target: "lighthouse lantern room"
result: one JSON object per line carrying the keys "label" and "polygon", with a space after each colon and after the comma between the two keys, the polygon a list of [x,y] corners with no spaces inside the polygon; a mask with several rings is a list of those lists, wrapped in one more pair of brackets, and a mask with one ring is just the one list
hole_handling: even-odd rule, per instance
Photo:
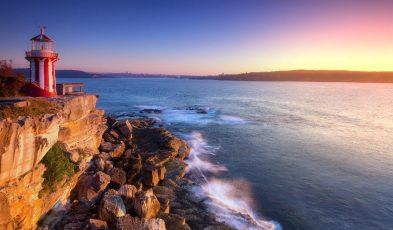
{"label": "lighthouse lantern room", "polygon": [[45,27],[41,27],[40,34],[30,39],[31,41],[31,51],[26,52],[26,58],[30,63],[30,83],[27,92],[28,96],[43,97],[57,96],[56,89],[55,63],[58,59],[58,54],[54,52],[53,47],[53,40],[44,34]]}

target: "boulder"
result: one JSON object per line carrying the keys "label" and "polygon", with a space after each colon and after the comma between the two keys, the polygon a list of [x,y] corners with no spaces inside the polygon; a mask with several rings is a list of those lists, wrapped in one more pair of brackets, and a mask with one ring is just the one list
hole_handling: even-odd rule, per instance
{"label": "boulder", "polygon": [[79,161],[79,152],[76,150],[70,150],[72,151],[67,151],[67,156],[70,160],[71,162],[76,163]]}
{"label": "boulder", "polygon": [[132,130],[133,132],[132,126],[128,120],[124,120],[126,121],[121,121],[117,122],[114,126],[115,129],[119,131],[120,135],[128,139],[131,139],[132,137]]}
{"label": "boulder", "polygon": [[84,200],[93,203],[95,203],[99,197],[99,196],[105,189],[110,182],[111,179],[110,176],[102,172],[97,172],[96,174],[92,175],[86,175],[84,176],[80,179],[75,187],[72,192],[71,197],[72,200]]}
{"label": "boulder", "polygon": [[115,118],[108,116],[107,118],[106,116],[107,122],[107,123],[110,127],[114,125],[117,121]]}
{"label": "boulder", "polygon": [[108,228],[107,222],[102,220],[96,219],[89,219],[88,222],[88,224],[91,230],[107,230]]}
{"label": "boulder", "polygon": [[141,219],[137,217],[133,217],[128,214],[124,216],[119,218],[116,224],[116,229],[119,230],[166,230],[165,223],[162,219],[151,219],[145,220],[147,219]]}
{"label": "boulder", "polygon": [[139,217],[148,219],[153,218],[155,217],[160,210],[160,204],[157,198],[154,194],[152,189],[147,189],[149,190],[138,192],[136,195],[134,201],[134,207],[135,211]]}
{"label": "boulder", "polygon": [[111,185],[117,188],[120,188],[124,183],[125,185],[126,179],[126,174],[123,169],[115,167],[111,168],[113,169],[108,170],[108,174],[110,175],[111,179]]}
{"label": "boulder", "polygon": [[110,142],[103,141],[100,146],[100,150],[103,152],[109,153],[110,155],[110,157],[117,158],[115,157],[119,157],[124,153],[125,149],[125,145],[124,142],[120,142],[119,144],[115,144]]}
{"label": "boulder", "polygon": [[166,170],[165,166],[164,166],[157,168],[158,175],[160,180],[163,180],[165,178]]}
{"label": "boulder", "polygon": [[133,154],[129,160],[125,165],[123,168],[126,170],[128,179],[126,180],[130,183],[132,182],[137,174],[139,174],[142,168],[142,159],[141,155],[137,154]]}
{"label": "boulder", "polygon": [[165,222],[168,227],[168,230],[191,230],[191,229],[187,224],[185,218],[179,215],[175,214],[169,214],[164,213],[160,214],[159,218],[162,218]]}
{"label": "boulder", "polygon": [[104,171],[105,169],[105,161],[100,157],[96,157],[94,160],[94,165],[95,165],[97,170],[100,171]]}
{"label": "boulder", "polygon": [[119,190],[118,189],[118,194],[123,197],[126,198],[130,199],[134,199],[136,192],[137,194],[137,189],[134,185],[124,184],[126,185],[121,186]]}
{"label": "boulder", "polygon": [[143,183],[147,186],[153,187],[157,185],[160,180],[159,176],[158,171],[157,169],[148,168],[144,170],[143,177]]}
{"label": "boulder", "polygon": [[177,158],[170,161],[165,164],[166,168],[166,178],[171,179],[175,181],[177,181],[184,177],[187,171],[188,167],[187,163],[186,163],[182,160],[178,158]]}
{"label": "boulder", "polygon": [[125,150],[125,146],[124,142],[121,141],[120,144],[116,145],[117,146],[113,149],[114,150],[110,152],[110,156],[113,158],[115,158],[119,157],[123,154]]}
{"label": "boulder", "polygon": [[116,140],[113,136],[108,133],[104,133],[103,136],[104,141],[106,142],[115,143],[116,141]]}
{"label": "boulder", "polygon": [[99,207],[98,212],[100,219],[108,222],[113,224],[116,223],[118,218],[124,216],[126,213],[126,209],[122,199],[121,198],[117,193],[115,190],[109,190],[109,191],[105,193],[102,199]]}
{"label": "boulder", "polygon": [[116,131],[112,129],[112,130],[109,131],[109,134],[115,139],[119,139],[119,135]]}

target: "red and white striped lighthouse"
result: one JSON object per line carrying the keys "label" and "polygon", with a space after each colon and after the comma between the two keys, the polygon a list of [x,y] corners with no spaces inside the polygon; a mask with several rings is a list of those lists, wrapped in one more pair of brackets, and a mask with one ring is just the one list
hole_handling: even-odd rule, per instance
{"label": "red and white striped lighthouse", "polygon": [[57,95],[56,90],[55,63],[58,59],[58,54],[54,52],[53,47],[53,40],[44,34],[45,27],[41,27],[40,34],[30,39],[32,41],[31,46],[31,51],[26,51],[26,58],[30,63],[30,84],[28,88],[26,93],[30,96],[39,97],[49,97]]}

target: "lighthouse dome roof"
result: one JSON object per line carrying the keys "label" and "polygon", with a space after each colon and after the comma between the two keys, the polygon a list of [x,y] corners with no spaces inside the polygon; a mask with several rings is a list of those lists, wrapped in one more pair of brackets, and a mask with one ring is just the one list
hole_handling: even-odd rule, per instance
{"label": "lighthouse dome roof", "polygon": [[52,42],[53,40],[49,37],[46,35],[41,33],[41,34],[38,35],[30,39],[32,41],[48,42]]}

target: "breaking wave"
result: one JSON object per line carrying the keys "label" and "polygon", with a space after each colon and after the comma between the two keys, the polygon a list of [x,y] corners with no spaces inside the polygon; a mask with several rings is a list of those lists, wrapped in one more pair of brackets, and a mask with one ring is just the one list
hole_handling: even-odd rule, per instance
{"label": "breaking wave", "polygon": [[224,124],[234,125],[239,124],[244,124],[249,122],[244,119],[238,116],[223,114],[217,110],[212,108],[197,106],[191,106],[172,108],[168,108],[160,106],[151,106],[141,105],[133,107],[136,109],[135,114],[144,114],[156,120],[157,122],[169,124],[176,123],[180,123],[194,125]]}
{"label": "breaking wave", "polygon": [[200,132],[194,132],[184,136],[191,148],[189,159],[186,161],[189,165],[189,175],[200,177],[199,186],[195,187],[193,190],[197,196],[208,198],[206,203],[210,212],[215,214],[218,221],[223,222],[237,229],[264,229],[268,230],[281,229],[280,225],[273,221],[268,221],[261,218],[255,213],[252,206],[254,199],[253,199],[250,185],[244,180],[235,180],[221,179],[217,178],[217,174],[227,170],[226,167],[213,163],[209,160],[209,156],[214,155],[218,148],[213,146],[208,145],[206,140]]}

